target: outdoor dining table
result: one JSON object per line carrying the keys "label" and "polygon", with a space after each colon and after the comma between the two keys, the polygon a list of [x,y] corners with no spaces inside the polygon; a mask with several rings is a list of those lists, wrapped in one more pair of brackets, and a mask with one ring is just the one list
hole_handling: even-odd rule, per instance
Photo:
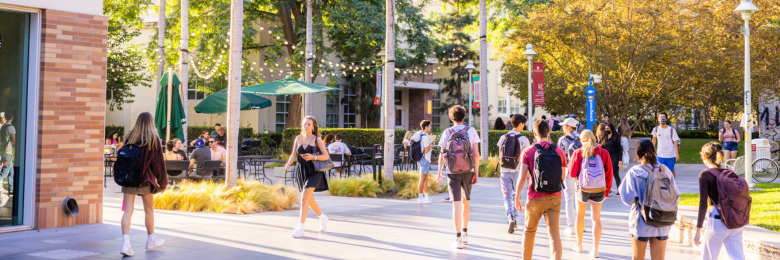
{"label": "outdoor dining table", "polygon": [[264,167],[266,163],[271,162],[281,161],[282,162],[287,162],[284,160],[272,159],[278,156],[268,155],[247,155],[245,156],[239,156],[238,158],[246,161],[249,165],[250,173],[255,173],[255,179],[257,179],[258,172],[262,171],[262,177],[263,183],[266,179],[272,182],[272,180],[266,176],[265,169]]}

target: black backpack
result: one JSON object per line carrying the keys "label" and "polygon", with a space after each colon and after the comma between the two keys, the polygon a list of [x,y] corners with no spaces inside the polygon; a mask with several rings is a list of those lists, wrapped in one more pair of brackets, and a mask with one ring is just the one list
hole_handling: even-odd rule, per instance
{"label": "black backpack", "polygon": [[561,127],[562,128],[559,121],[557,120],[553,120],[553,123],[551,131],[560,131]]}
{"label": "black backpack", "polygon": [[410,153],[410,157],[412,161],[416,162],[420,161],[423,157],[423,148],[421,143],[422,137],[426,134],[422,133],[421,132],[420,139],[421,140],[416,141],[412,140],[410,143],[409,147],[411,151]]}
{"label": "black backpack", "polygon": [[548,144],[547,150],[541,144],[533,144],[536,149],[534,163],[533,182],[532,187],[534,191],[544,193],[554,193],[562,191],[562,166],[563,162],[562,159],[556,150],[557,146],[553,144]]}
{"label": "black backpack", "polygon": [[500,161],[500,166],[503,168],[512,169],[516,169],[519,163],[518,159],[521,153],[518,141],[521,137],[526,137],[521,134],[512,134],[512,136],[508,133],[504,135],[505,141],[500,149],[501,158]]}
{"label": "black backpack", "polygon": [[7,129],[10,124],[3,124],[0,128],[0,151],[5,151],[10,142],[7,132],[9,131]]}
{"label": "black backpack", "polygon": [[143,148],[135,144],[127,144],[121,148],[117,152],[116,162],[114,164],[114,179],[117,184],[124,187],[141,187],[143,171],[142,165],[143,157]]}

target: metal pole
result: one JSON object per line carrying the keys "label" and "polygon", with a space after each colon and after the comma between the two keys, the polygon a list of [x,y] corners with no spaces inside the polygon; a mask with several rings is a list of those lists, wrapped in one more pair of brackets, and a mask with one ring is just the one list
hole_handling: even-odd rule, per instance
{"label": "metal pole", "polygon": [[157,76],[158,80],[156,80],[157,92],[155,93],[159,93],[161,86],[158,79],[161,79],[164,72],[165,56],[165,32],[166,20],[165,1],[159,1],[159,6],[158,29],[158,59]]}
{"label": "metal pole", "polygon": [[746,175],[745,178],[750,188],[755,190],[756,186],[753,180],[753,169],[752,164],[753,160],[752,147],[752,134],[753,124],[752,117],[751,79],[750,56],[750,44],[749,35],[750,37],[749,20],[752,17],[750,13],[744,12],[742,16],[744,20],[744,45],[745,50],[744,69],[745,72],[744,83],[745,100],[744,105],[744,116],[746,117],[745,136],[745,171]]}
{"label": "metal pole", "polygon": [[489,89],[487,83],[488,76],[487,75],[487,54],[486,29],[487,25],[486,14],[486,0],[480,0],[479,6],[480,22],[480,68],[479,66],[480,74],[480,117],[481,141],[480,150],[481,160],[488,160],[488,137],[489,133],[488,112],[489,107],[487,95]]}
{"label": "metal pole", "polygon": [[172,99],[173,77],[173,71],[172,67],[169,67],[168,72],[168,83],[166,93],[166,101],[167,105],[166,112],[166,120],[167,124],[166,129],[166,134],[165,138],[166,142],[170,141],[170,130],[172,125],[171,122],[171,107]]}
{"label": "metal pole", "polygon": [[[312,55],[313,55],[312,32],[312,0],[307,0],[307,8],[306,31],[306,51],[305,49],[306,56],[305,77],[305,82],[312,83],[312,66],[313,60]],[[306,93],[303,98],[304,100],[304,107],[305,115],[313,115],[312,98],[312,94]]]}
{"label": "metal pole", "polygon": [[528,97],[527,110],[528,114],[527,123],[527,127],[529,131],[533,131],[533,116],[532,105],[533,107],[532,98],[532,56],[528,55],[530,56],[527,56],[528,62]]}
{"label": "metal pole", "polygon": [[473,83],[472,72],[470,69],[469,71],[468,86],[469,90],[468,113],[468,125],[472,127],[472,117],[473,97]]}
{"label": "metal pole", "polygon": [[[188,48],[189,42],[188,19],[188,8],[189,0],[181,0],[181,35],[180,58],[180,85],[181,89],[180,94],[185,114],[185,118],[187,118],[188,108],[188,58],[189,53]],[[184,134],[182,143],[187,146],[188,142],[188,133],[187,120],[182,125],[183,132]]]}
{"label": "metal pole", "polygon": [[225,179],[226,183],[226,187],[234,187],[237,183],[237,164],[239,132],[238,130],[240,122],[240,98],[241,80],[242,72],[241,68],[242,56],[242,40],[243,10],[243,0],[231,0],[230,50],[229,55],[228,85],[227,130],[227,134],[226,175]]}
{"label": "metal pole", "polygon": [[385,70],[386,74],[384,94],[385,121],[384,150],[383,154],[384,164],[384,172],[392,181],[393,177],[394,147],[395,114],[394,89],[394,77],[395,69],[394,62],[395,38],[394,29],[395,19],[394,15],[395,11],[395,0],[386,0],[386,57]]}

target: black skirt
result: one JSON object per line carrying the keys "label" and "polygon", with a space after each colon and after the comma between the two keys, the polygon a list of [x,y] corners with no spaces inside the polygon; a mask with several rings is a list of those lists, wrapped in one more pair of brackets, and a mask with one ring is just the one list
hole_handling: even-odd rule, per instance
{"label": "black skirt", "polygon": [[298,148],[298,157],[297,159],[299,168],[298,175],[298,187],[301,191],[307,188],[315,188],[315,192],[327,191],[329,188],[327,181],[327,175],[323,172],[315,171],[314,163],[311,161],[304,160],[300,154],[312,153],[312,154],[318,151],[315,146],[308,146],[304,150],[300,145]]}

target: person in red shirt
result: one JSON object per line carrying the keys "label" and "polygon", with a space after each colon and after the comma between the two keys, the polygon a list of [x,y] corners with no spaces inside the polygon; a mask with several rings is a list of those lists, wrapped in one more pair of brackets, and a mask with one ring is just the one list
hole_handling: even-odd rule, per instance
{"label": "person in red shirt", "polygon": [[[523,253],[523,259],[532,260],[535,236],[540,218],[544,216],[549,236],[551,255],[551,259],[561,260],[562,254],[562,247],[559,229],[559,220],[561,208],[561,192],[547,193],[534,190],[535,185],[534,180],[535,156],[538,148],[534,145],[525,149],[521,158],[521,167],[520,172],[521,178],[517,183],[515,199],[516,207],[519,211],[523,211],[522,203],[520,200],[521,192],[525,185],[527,177],[532,180],[527,192],[526,209],[524,225],[525,229],[522,243],[524,248]],[[539,146],[545,149],[550,149],[550,146],[554,147],[561,161],[560,170],[561,186],[564,182],[565,170],[567,166],[564,151],[550,142],[548,135],[550,131],[549,124],[542,119],[537,119],[533,125],[533,132]]]}
{"label": "person in red shirt", "polygon": [[[591,217],[593,228],[593,247],[589,253],[592,258],[598,258],[598,248],[602,230],[600,216],[602,203],[608,196],[612,185],[613,173],[612,162],[608,151],[602,148],[597,144],[596,139],[592,131],[588,130],[584,130],[580,138],[582,144],[582,148],[575,151],[571,158],[569,166],[569,173],[571,177],[576,179],[577,186],[575,193],[578,202],[577,209],[577,220],[576,224],[577,238],[577,243],[573,246],[572,250],[579,253],[583,252],[582,243],[584,229],[584,220],[588,203],[591,205]],[[582,165],[586,163],[589,165]]]}

